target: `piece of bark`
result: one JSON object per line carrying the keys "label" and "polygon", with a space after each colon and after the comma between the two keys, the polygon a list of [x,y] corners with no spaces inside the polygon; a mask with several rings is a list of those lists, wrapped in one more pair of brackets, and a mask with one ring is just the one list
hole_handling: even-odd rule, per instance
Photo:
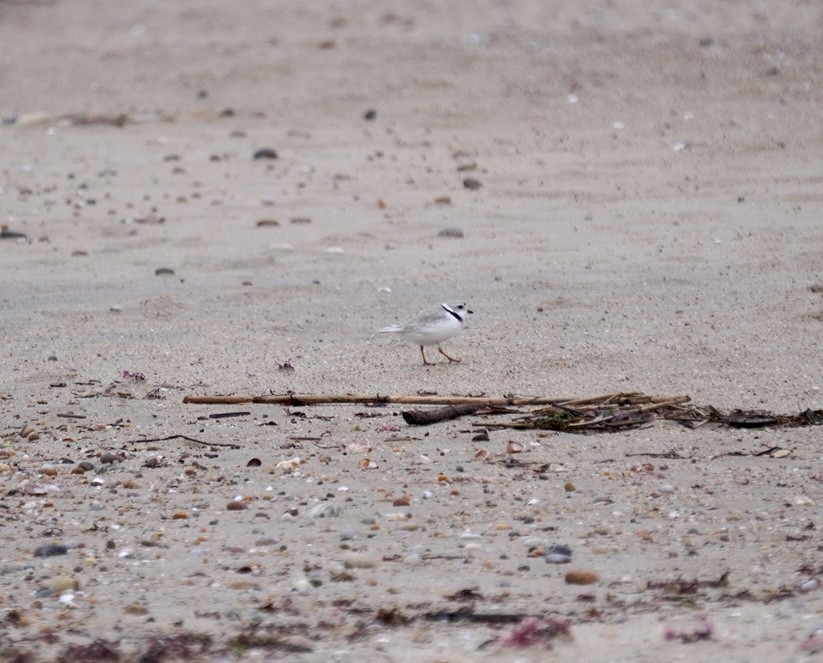
{"label": "piece of bark", "polygon": [[473,414],[483,407],[481,404],[461,404],[443,407],[432,410],[414,410],[400,412],[408,425],[429,425]]}

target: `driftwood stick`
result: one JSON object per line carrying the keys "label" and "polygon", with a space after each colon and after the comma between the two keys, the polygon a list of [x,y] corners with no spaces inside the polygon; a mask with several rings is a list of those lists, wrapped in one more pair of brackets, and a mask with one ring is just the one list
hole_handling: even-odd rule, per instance
{"label": "driftwood stick", "polygon": [[[536,405],[563,405],[598,402],[598,400],[612,402],[630,398],[650,402],[651,398],[635,393],[626,394],[619,393],[582,399],[566,399],[562,398],[509,396],[498,398],[481,396],[391,395],[358,395],[354,394],[324,395],[301,394],[209,396],[191,395],[184,397],[183,402],[189,404],[279,404],[293,406],[304,406],[324,404],[390,404],[413,405],[455,405],[470,404],[488,407],[498,407]],[[673,400],[661,398],[660,401]],[[679,397],[685,400],[689,397]]]}
{"label": "driftwood stick", "polygon": [[406,423],[410,425],[428,425],[445,421],[476,413],[480,409],[485,406],[478,404],[460,404],[456,405],[451,405],[431,410],[419,410],[403,411],[401,414]]}

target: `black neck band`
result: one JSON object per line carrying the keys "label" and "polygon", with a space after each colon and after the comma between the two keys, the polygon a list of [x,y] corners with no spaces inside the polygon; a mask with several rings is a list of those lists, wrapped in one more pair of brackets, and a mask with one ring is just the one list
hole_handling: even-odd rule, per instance
{"label": "black neck band", "polygon": [[458,322],[462,323],[463,321],[462,317],[457,313],[445,305],[441,305],[443,309],[455,318]]}

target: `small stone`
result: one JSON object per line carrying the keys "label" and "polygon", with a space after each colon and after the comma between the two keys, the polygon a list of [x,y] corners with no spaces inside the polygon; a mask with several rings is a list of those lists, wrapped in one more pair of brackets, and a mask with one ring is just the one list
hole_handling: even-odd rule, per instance
{"label": "small stone", "polygon": [[268,218],[265,219],[261,219],[256,222],[256,227],[275,227],[280,226],[279,220]]}
{"label": "small stone", "polygon": [[275,468],[284,472],[295,472],[298,470],[301,460],[298,456],[293,457],[293,458],[281,461],[276,464]]}
{"label": "small stone", "polygon": [[570,563],[572,556],[572,551],[569,546],[561,544],[556,544],[549,547],[546,551],[544,556],[547,562],[553,564],[561,564]]}
{"label": "small stone", "polygon": [[79,590],[79,583],[75,578],[67,576],[57,576],[46,580],[42,584],[41,589],[45,589],[49,590],[49,594],[57,594],[69,590]]}
{"label": "small stone", "polygon": [[356,527],[350,526],[345,526],[340,531],[340,541],[346,541],[351,540],[360,534],[360,531]]}
{"label": "small stone", "polygon": [[278,154],[274,149],[268,148],[260,148],[254,152],[253,157],[254,160],[264,159],[268,159],[273,160],[278,158]]}
{"label": "small stone", "polygon": [[166,276],[175,275],[175,271],[173,269],[165,267],[162,267],[155,269],[154,276]]}
{"label": "small stone", "polygon": [[567,492],[574,492],[576,489],[575,485],[571,482],[569,481],[564,484],[564,490]]}
{"label": "small stone", "polygon": [[464,231],[459,227],[454,226],[450,226],[442,229],[438,232],[438,237],[460,238],[464,238]]}
{"label": "small stone", "polygon": [[125,607],[124,610],[125,613],[133,615],[144,615],[148,614],[148,609],[144,605],[137,603],[132,603]]}
{"label": "small stone", "polygon": [[238,510],[243,510],[247,509],[247,505],[241,501],[231,501],[226,505],[226,509],[232,511]]}
{"label": "small stone", "polygon": [[81,471],[85,472],[94,470],[94,464],[89,461],[81,461],[77,466]]}
{"label": "small stone", "polygon": [[360,555],[352,553],[345,556],[343,560],[344,567],[348,569],[353,569],[357,568],[362,569],[369,568],[373,568],[377,566],[377,562],[373,559]]}
{"label": "small stone", "polygon": [[374,109],[369,109],[364,113],[363,118],[368,121],[373,121],[376,119],[377,115],[377,111]]}
{"label": "small stone", "polygon": [[482,187],[482,183],[476,178],[468,177],[463,180],[463,184],[464,188],[471,190],[477,190]]}
{"label": "small stone", "polygon": [[49,557],[67,554],[68,550],[67,546],[60,544],[45,544],[35,549],[34,554],[35,557]]}
{"label": "small stone", "polygon": [[342,510],[339,505],[329,502],[325,502],[317,505],[309,511],[309,518],[323,518],[339,516]]}
{"label": "small stone", "polygon": [[392,505],[396,507],[405,507],[410,505],[410,500],[408,496],[404,496],[393,500]]}
{"label": "small stone", "polygon": [[565,574],[565,582],[568,584],[583,585],[594,584],[600,579],[597,573],[591,571],[581,570],[571,570]]}
{"label": "small stone", "polygon": [[120,461],[120,458],[116,455],[107,451],[106,453],[101,454],[100,458],[100,462],[104,464],[109,464]]}

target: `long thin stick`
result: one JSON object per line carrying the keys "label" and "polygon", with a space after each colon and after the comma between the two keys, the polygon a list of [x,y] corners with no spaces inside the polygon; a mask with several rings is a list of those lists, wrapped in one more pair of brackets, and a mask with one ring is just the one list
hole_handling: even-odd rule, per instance
{"label": "long thin stick", "polygon": [[[360,395],[350,394],[328,395],[296,394],[270,395],[237,395],[223,396],[193,395],[185,396],[183,402],[187,404],[225,405],[240,404],[278,404],[296,406],[303,406],[323,404],[391,404],[414,405],[452,405],[471,404],[489,407],[589,403],[599,401],[618,401],[624,399],[652,401],[656,400],[663,401],[676,400],[669,398],[652,399],[637,393],[616,393],[581,399],[511,396],[500,398],[473,396]],[[677,397],[678,401],[685,402],[689,397]]]}

